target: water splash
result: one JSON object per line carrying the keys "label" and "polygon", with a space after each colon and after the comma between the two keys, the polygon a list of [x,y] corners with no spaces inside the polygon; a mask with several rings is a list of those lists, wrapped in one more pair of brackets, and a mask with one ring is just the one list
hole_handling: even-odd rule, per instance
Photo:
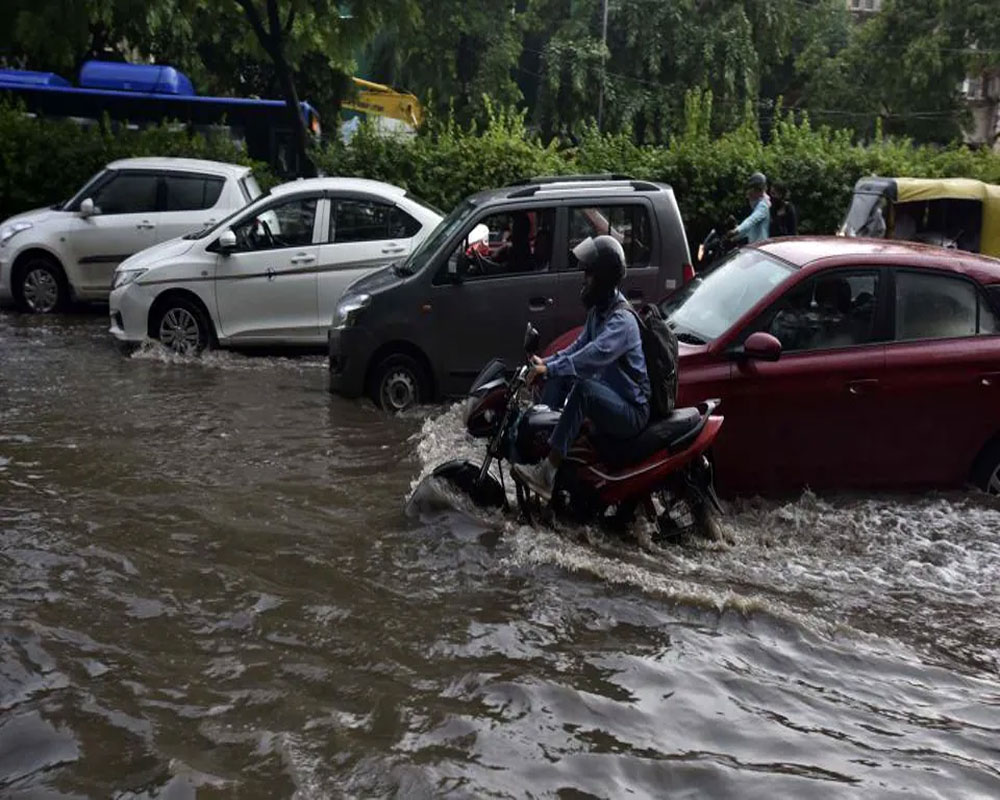
{"label": "water splash", "polygon": [[[610,538],[591,528],[560,525],[558,531],[524,526],[511,516],[501,518],[481,510],[449,487],[427,488],[427,478],[438,464],[457,457],[481,461],[484,445],[465,434],[460,403],[426,420],[414,439],[422,468],[410,488],[421,488],[428,513],[450,507],[487,523],[500,524],[509,549],[501,560],[506,569],[524,569],[550,565],[619,585],[626,585],[673,602],[711,609],[762,612],[795,620],[813,630],[849,630],[905,639],[926,651],[976,670],[1000,670],[1000,545],[1000,502],[981,493],[864,496],[849,494],[820,497],[808,491],[790,503],[747,498],[730,504],[724,523],[732,544],[725,546],[694,541],[683,547],[658,548],[650,542],[650,524],[641,519],[633,526],[632,539]],[[507,482],[508,493],[513,502],[512,481]]]}
{"label": "water splash", "polygon": [[131,360],[141,362],[151,362],[175,366],[192,366],[210,369],[234,371],[255,371],[279,368],[293,369],[301,371],[323,369],[327,367],[326,360],[322,357],[311,355],[272,355],[248,354],[229,350],[211,349],[198,354],[181,354],[168,349],[156,340],[146,339],[127,357]]}

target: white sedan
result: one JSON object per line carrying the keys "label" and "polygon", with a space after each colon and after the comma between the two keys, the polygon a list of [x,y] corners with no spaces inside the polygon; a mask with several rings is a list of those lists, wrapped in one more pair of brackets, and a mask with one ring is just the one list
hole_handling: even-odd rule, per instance
{"label": "white sedan", "polygon": [[137,344],[150,337],[179,352],[196,352],[211,345],[324,345],[335,306],[348,285],[370,271],[405,258],[443,219],[440,213],[401,188],[377,181],[348,178],[319,178],[285,183],[211,228],[149,248],[124,261],[116,270],[110,299],[111,333],[123,345]]}

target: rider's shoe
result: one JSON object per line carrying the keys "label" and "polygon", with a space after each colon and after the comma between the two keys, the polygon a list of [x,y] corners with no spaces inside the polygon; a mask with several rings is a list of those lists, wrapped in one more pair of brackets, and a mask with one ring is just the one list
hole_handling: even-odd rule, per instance
{"label": "rider's shoe", "polygon": [[557,467],[547,458],[534,465],[515,464],[512,468],[514,475],[532,491],[547,501],[551,500],[557,469]]}

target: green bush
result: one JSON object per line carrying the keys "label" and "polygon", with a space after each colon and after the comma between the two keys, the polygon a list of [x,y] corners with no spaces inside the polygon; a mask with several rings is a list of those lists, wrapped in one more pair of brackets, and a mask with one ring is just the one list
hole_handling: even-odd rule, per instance
{"label": "green bush", "polygon": [[591,126],[573,146],[544,145],[529,134],[519,113],[489,109],[486,128],[460,128],[451,120],[433,122],[415,138],[386,138],[363,126],[349,145],[336,142],[314,153],[318,165],[326,174],[375,178],[397,184],[446,210],[474,191],[544,174],[617,173],[668,183],[674,187],[692,245],[731,215],[741,218],[747,211],[743,189],[746,176],[758,169],[787,183],[798,210],[802,233],[834,233],[845,214],[855,182],[865,175],[945,177],[971,177],[1000,184],[1000,155],[956,145],[946,149],[914,146],[911,142],[881,138],[868,145],[857,144],[849,131],[813,127],[808,119],[794,121],[790,115],[779,116],[765,145],[752,118],[736,130],[717,138],[710,134],[711,98],[692,93],[688,100],[685,128],[666,147],[638,146],[629,133],[603,134]]}
{"label": "green bush", "polygon": [[[349,145],[336,139],[312,151],[315,162],[325,174],[374,178],[399,185],[445,210],[473,192],[544,174],[616,172],[673,185],[692,244],[731,215],[746,214],[743,186],[747,174],[758,169],[787,183],[799,212],[801,233],[831,233],[836,230],[848,205],[854,183],[865,175],[945,177],[971,177],[1000,184],[1000,155],[974,150],[958,145],[940,150],[880,136],[868,145],[857,144],[848,131],[813,127],[809,120],[779,114],[767,142],[763,143],[751,113],[741,127],[718,138],[711,134],[711,96],[693,92],[687,97],[684,127],[665,147],[639,146],[628,133],[602,134],[594,127],[586,129],[578,142],[546,145],[528,131],[522,112],[485,105],[487,122],[483,128],[458,126],[452,118],[430,121],[416,138],[388,138],[363,125]],[[164,126],[140,131],[112,130],[106,125],[84,129],[74,123],[32,119],[12,106],[0,104],[0,216],[67,198],[92,174],[113,159],[137,155],[179,155],[249,163],[244,152],[224,137],[191,136]],[[274,180],[264,165],[254,164],[265,185]]]}
{"label": "green bush", "polygon": [[27,115],[17,106],[0,101],[0,219],[31,208],[47,205],[70,198],[84,182],[108,163],[120,158],[146,156],[179,156],[253,165],[262,185],[269,185],[275,181],[266,165],[250,161],[244,151],[224,135],[193,135],[165,124],[140,130],[122,128],[114,129],[106,120],[100,125],[83,126],[70,120],[40,119]]}

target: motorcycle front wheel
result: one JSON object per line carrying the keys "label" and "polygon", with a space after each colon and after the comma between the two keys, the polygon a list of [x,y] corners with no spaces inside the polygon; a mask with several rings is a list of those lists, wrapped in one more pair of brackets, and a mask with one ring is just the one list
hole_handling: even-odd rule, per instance
{"label": "motorcycle front wheel", "polygon": [[466,495],[478,506],[486,508],[499,508],[505,506],[506,498],[502,485],[492,474],[488,474],[480,481],[481,466],[469,460],[453,460],[436,467],[431,476],[447,483]]}

